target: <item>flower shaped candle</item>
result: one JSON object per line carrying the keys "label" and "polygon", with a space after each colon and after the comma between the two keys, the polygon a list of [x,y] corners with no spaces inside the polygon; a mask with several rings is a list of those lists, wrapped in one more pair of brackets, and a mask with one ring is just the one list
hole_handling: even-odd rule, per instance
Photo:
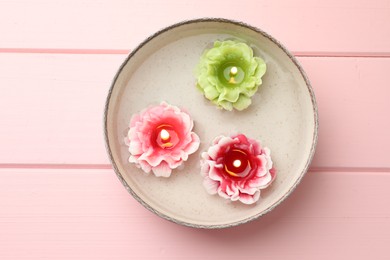
{"label": "flower shaped candle", "polygon": [[260,190],[267,188],[272,183],[276,176],[276,172],[274,168],[270,155],[270,150],[267,148],[262,148],[258,141],[250,139],[241,133],[237,135],[229,137],[224,136],[220,136],[214,139],[213,144],[207,151],[202,153],[201,168],[201,172],[204,178],[203,183],[209,194],[218,194],[222,197],[234,201],[238,200],[245,204],[252,204],[258,201],[260,197]]}
{"label": "flower shaped candle", "polygon": [[159,105],[150,107],[133,116],[131,119],[128,135],[125,139],[126,144],[128,145],[130,154],[129,161],[136,164],[140,168],[148,174],[151,170],[157,176],[169,177],[172,171],[189,158],[187,157],[198,149],[200,142],[199,137],[192,131],[193,127],[193,122],[188,114],[180,110],[178,107],[163,102]]}
{"label": "flower shaped candle", "polygon": [[251,103],[251,98],[256,92],[259,86],[262,82],[261,77],[266,73],[266,64],[261,58],[253,56],[253,50],[246,44],[242,42],[229,40],[225,41],[216,41],[213,48],[209,49],[202,55],[196,71],[197,77],[197,87],[204,93],[205,97],[218,106],[230,111],[234,108],[241,111],[247,108]]}

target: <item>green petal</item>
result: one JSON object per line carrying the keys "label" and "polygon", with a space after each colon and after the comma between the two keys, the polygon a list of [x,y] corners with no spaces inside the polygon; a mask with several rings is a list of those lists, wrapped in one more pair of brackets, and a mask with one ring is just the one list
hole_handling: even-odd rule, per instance
{"label": "green petal", "polygon": [[218,61],[222,59],[220,58],[224,57],[222,55],[222,50],[218,48],[215,48],[211,49],[206,53],[205,58],[212,61]]}
{"label": "green petal", "polygon": [[[206,69],[205,68],[205,72],[210,78],[214,78],[217,77],[217,73],[216,68],[217,66],[214,64],[209,63]],[[219,64],[218,65],[219,67]]]}
{"label": "green petal", "polygon": [[227,42],[225,41],[223,42],[219,41],[215,41],[214,43],[214,47],[218,47],[217,48],[224,44],[224,42]]}
{"label": "green petal", "polygon": [[256,79],[252,76],[250,77],[240,84],[240,86],[241,92],[245,93],[247,91],[252,89],[256,87]]}
{"label": "green petal", "polygon": [[240,89],[237,87],[232,87],[230,88],[224,88],[223,92],[220,95],[218,101],[223,101],[223,100],[231,102],[236,102],[238,99],[240,95]]}
{"label": "green petal", "polygon": [[226,101],[222,101],[218,102],[219,101],[215,101],[215,103],[226,110],[231,111],[232,111],[233,107],[233,104],[230,102]]}
{"label": "green petal", "polygon": [[257,69],[259,65],[259,64],[256,59],[256,57],[255,57],[253,58],[252,58],[250,63],[247,69],[247,72],[248,76],[252,76],[255,75]]}
{"label": "green petal", "polygon": [[213,100],[217,98],[220,94],[216,89],[214,86],[210,86],[208,87],[202,90],[204,90],[205,97],[210,100]]}
{"label": "green petal", "polygon": [[248,97],[244,95],[240,95],[239,100],[238,98],[237,102],[233,103],[234,108],[240,111],[241,111],[247,108],[251,103],[251,99]]}
{"label": "green petal", "polygon": [[259,85],[256,84],[255,79],[253,79],[246,85],[247,87],[241,85],[240,88],[240,93],[245,95],[249,97],[253,96],[257,91]]}
{"label": "green petal", "polygon": [[239,42],[241,43],[237,43],[235,47],[240,50],[242,54],[242,58],[246,61],[250,61],[251,60],[253,56],[253,52],[252,48],[250,48],[247,44],[243,43]]}
{"label": "green petal", "polygon": [[258,57],[254,57],[254,60],[255,58],[257,65],[258,63],[257,68],[255,72],[255,77],[257,78],[261,78],[266,72],[266,64],[263,59],[262,59]]}
{"label": "green petal", "polygon": [[220,80],[217,80],[217,84],[215,86],[217,90],[221,93],[225,91],[223,90],[227,87],[225,86],[218,81]]}
{"label": "green petal", "polygon": [[198,77],[198,85],[202,90],[210,86],[210,84],[206,75],[202,75]]}
{"label": "green petal", "polygon": [[203,93],[204,93],[204,91],[202,87],[201,87],[199,83],[196,84],[197,89]]}
{"label": "green petal", "polygon": [[208,79],[209,83],[215,87],[217,87],[219,83],[218,77],[215,75],[216,76],[208,77]]}

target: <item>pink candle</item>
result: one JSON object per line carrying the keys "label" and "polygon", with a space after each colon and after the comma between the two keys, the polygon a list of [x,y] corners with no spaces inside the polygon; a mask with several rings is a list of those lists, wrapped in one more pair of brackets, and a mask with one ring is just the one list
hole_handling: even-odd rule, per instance
{"label": "pink candle", "polygon": [[130,128],[125,141],[129,148],[130,155],[129,162],[135,163],[137,167],[141,168],[144,172],[148,173],[152,171],[156,176],[169,177],[174,169],[181,165],[185,161],[187,160],[189,155],[193,153],[198,149],[200,142],[199,137],[192,131],[193,127],[193,122],[189,115],[175,106],[162,102],[160,105],[148,107],[138,114],[133,115],[130,124]]}

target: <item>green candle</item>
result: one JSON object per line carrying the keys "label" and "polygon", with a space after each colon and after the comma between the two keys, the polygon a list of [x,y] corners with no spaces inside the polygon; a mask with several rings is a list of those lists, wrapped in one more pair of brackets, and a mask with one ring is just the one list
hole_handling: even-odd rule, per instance
{"label": "green candle", "polygon": [[251,104],[251,98],[256,92],[258,88],[262,83],[261,78],[264,74],[266,70],[266,64],[261,58],[253,56],[253,51],[246,43],[235,41],[216,41],[211,49],[205,51],[201,58],[196,72],[198,80],[197,87],[202,91],[206,98],[218,106],[230,111],[234,108],[238,110],[243,110]]}

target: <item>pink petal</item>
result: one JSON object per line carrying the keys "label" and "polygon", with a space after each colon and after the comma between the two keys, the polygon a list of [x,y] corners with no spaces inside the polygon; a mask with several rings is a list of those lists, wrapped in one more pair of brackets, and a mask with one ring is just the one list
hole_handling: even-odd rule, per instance
{"label": "pink petal", "polygon": [[265,157],[267,161],[267,169],[270,170],[273,166],[273,162],[272,162],[269,148],[265,147],[262,151],[262,152]]}
{"label": "pink petal", "polygon": [[176,113],[180,113],[181,111],[178,107],[174,106],[173,106],[164,101],[163,100],[160,104],[162,108],[163,106],[164,110],[172,111]]}
{"label": "pink petal", "polygon": [[208,153],[209,152],[202,152],[201,154],[201,158],[205,160],[211,160],[211,158]]}
{"label": "pink petal", "polygon": [[226,146],[235,142],[232,138],[223,136],[219,137],[221,138],[217,137],[219,139],[218,144],[214,145],[209,148],[207,152],[211,159],[216,160],[219,152],[221,148]]}
{"label": "pink petal", "polygon": [[193,122],[188,114],[181,112],[183,113],[179,113],[181,114],[181,118],[183,126],[183,127],[186,131],[185,130],[186,134],[190,132],[192,130],[193,126]]}
{"label": "pink petal", "polygon": [[227,185],[226,188],[226,194],[229,195],[231,200],[233,201],[237,201],[239,199],[239,195],[240,193],[236,186],[232,185],[233,186]]}
{"label": "pink petal", "polygon": [[219,141],[218,143],[219,147],[226,146],[230,144],[232,144],[238,142],[233,139],[232,138],[223,136]]}
{"label": "pink petal", "polygon": [[218,195],[226,199],[230,199],[230,195],[229,197],[224,191],[220,189],[220,186],[218,189]]}
{"label": "pink petal", "polygon": [[257,187],[261,189],[267,188],[271,183],[272,181],[272,177],[270,173],[268,172],[265,176],[258,178],[250,182],[249,187]]}
{"label": "pink petal", "polygon": [[253,147],[253,152],[255,155],[263,153],[262,152],[262,151],[261,147],[258,142],[255,141],[251,142],[251,143]]}
{"label": "pink petal", "polygon": [[260,197],[260,191],[257,191],[254,195],[244,194],[245,193],[241,194],[240,193],[239,200],[243,203],[249,205],[254,203],[258,201]]}
{"label": "pink petal", "polygon": [[149,173],[150,172],[152,168],[147,162],[143,161],[138,161],[140,167],[145,173]]}
{"label": "pink petal", "polygon": [[155,106],[147,108],[147,112],[145,113],[144,118],[150,117],[151,118],[160,118],[163,114],[165,110],[165,108],[160,106]]}
{"label": "pink petal", "polygon": [[128,138],[131,140],[139,140],[136,127],[133,127],[129,129],[128,134]]}
{"label": "pink petal", "polygon": [[184,148],[184,151],[189,154],[191,154],[197,151],[200,145],[200,139],[198,135],[193,132],[191,134],[191,143]]}
{"label": "pink petal", "polygon": [[137,122],[138,122],[142,119],[140,119],[140,115],[138,114],[134,114],[131,118],[129,126],[129,128],[131,128],[135,126]]}
{"label": "pink petal", "polygon": [[204,161],[202,159],[200,164],[201,166],[201,173],[203,176],[207,176],[210,169],[210,165],[208,161]]}
{"label": "pink petal", "polygon": [[153,147],[148,146],[146,150],[142,150],[144,151],[142,155],[143,158],[141,159],[145,159],[147,157],[152,155],[155,151],[153,148]]}
{"label": "pink petal", "polygon": [[136,156],[130,155],[129,159],[127,160],[131,163],[138,163],[138,157],[140,156]]}
{"label": "pink petal", "polygon": [[187,161],[188,157],[188,153],[184,152],[186,151],[180,150],[180,157],[183,161]]}
{"label": "pink petal", "polygon": [[249,145],[249,142],[246,136],[242,134],[239,134],[236,136],[232,138],[239,140],[237,141],[242,144]]}
{"label": "pink petal", "polygon": [[219,184],[218,182],[214,181],[207,177],[205,177],[203,181],[203,184],[206,189],[206,190],[209,194],[213,194],[212,195],[217,193],[217,191]]}
{"label": "pink petal", "polygon": [[171,170],[167,163],[163,161],[160,165],[157,166],[152,168],[154,174],[158,177],[169,177],[171,175],[172,169]]}
{"label": "pink petal", "polygon": [[212,145],[218,144],[219,141],[221,141],[219,140],[225,136],[221,135],[219,136],[218,136],[214,139],[212,143],[214,144]]}
{"label": "pink petal", "polygon": [[129,152],[134,155],[138,155],[143,153],[141,152],[143,152],[141,143],[137,140],[135,140],[129,143]]}
{"label": "pink petal", "polygon": [[142,154],[139,159],[139,160],[143,160],[150,164],[152,167],[156,167],[157,166],[164,160],[164,156],[161,155],[157,153],[149,156],[143,156],[146,154]]}
{"label": "pink petal", "polygon": [[218,155],[218,153],[220,149],[220,147],[218,146],[212,146],[208,149],[207,153],[209,157],[213,160],[216,160]]}
{"label": "pink petal", "polygon": [[220,174],[220,168],[219,170],[216,166],[218,165],[210,165],[209,178],[211,178],[213,180],[222,182],[223,180],[223,179]]}
{"label": "pink petal", "polygon": [[186,134],[182,140],[181,141],[181,145],[182,147],[186,147],[187,145],[191,143],[192,139],[191,134],[190,135],[191,131],[190,133],[186,133]]}
{"label": "pink petal", "polygon": [[247,187],[239,187],[239,191],[242,193],[249,194],[249,195],[253,195],[259,190],[258,187],[251,187],[248,185],[244,185]]}
{"label": "pink petal", "polygon": [[264,155],[258,155],[257,158],[259,159],[260,163],[260,164],[257,170],[256,175],[256,176],[261,177],[266,175],[268,171],[267,166],[268,163]]}
{"label": "pink petal", "polygon": [[169,167],[172,169],[174,169],[180,166],[181,164],[182,166],[183,160],[174,160],[171,158],[168,157],[163,160],[168,163]]}
{"label": "pink petal", "polygon": [[128,137],[127,136],[124,138],[124,142],[126,146],[129,146],[130,145],[130,141]]}
{"label": "pink petal", "polygon": [[230,196],[234,195],[237,191],[238,194],[238,190],[233,188],[233,186],[231,189],[230,185],[227,185],[226,188],[225,192]]}
{"label": "pink petal", "polygon": [[271,170],[269,171],[271,175],[271,179],[272,177],[271,182],[271,183],[275,180],[276,176],[276,169],[272,168],[273,169],[269,169]]}

